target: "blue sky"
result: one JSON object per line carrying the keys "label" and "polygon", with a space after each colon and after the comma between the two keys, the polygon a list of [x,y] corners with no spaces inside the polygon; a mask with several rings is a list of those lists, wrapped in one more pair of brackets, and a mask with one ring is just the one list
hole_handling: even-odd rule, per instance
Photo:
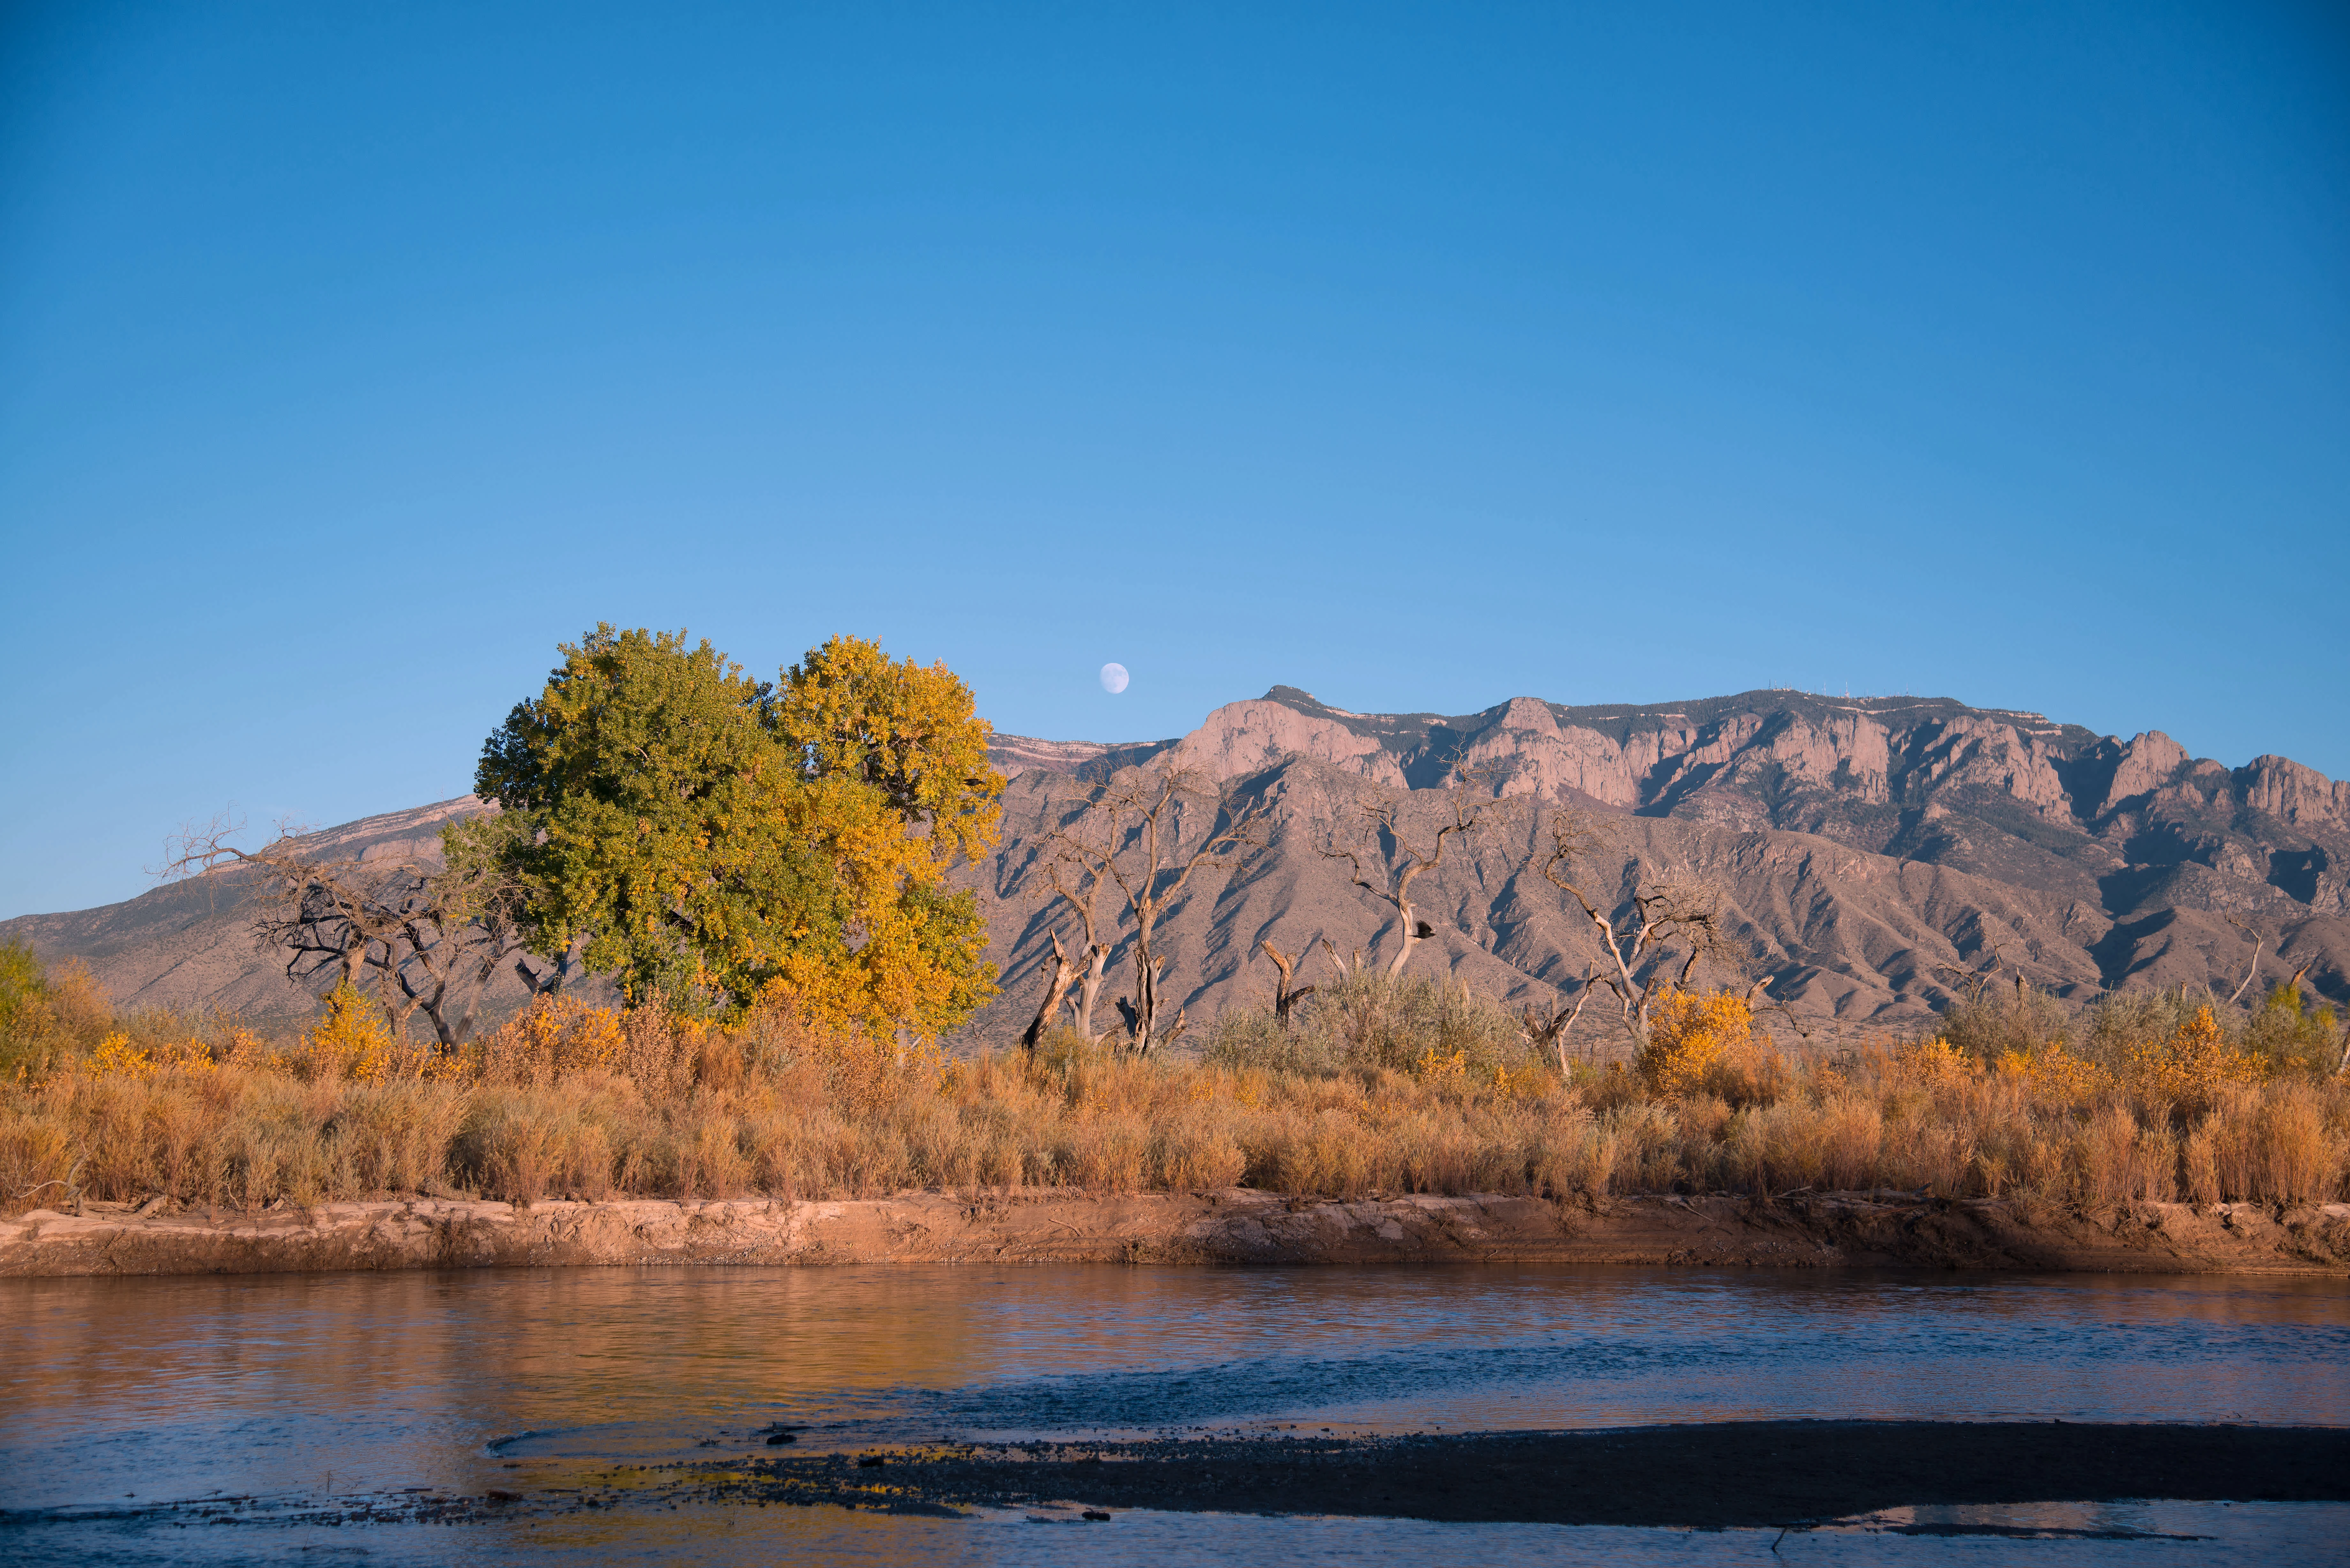
{"label": "blue sky", "polygon": [[[1106,740],[1180,733],[1214,705],[1287,681],[1349,709],[1471,711],[1523,692],[1567,701],[1659,701],[1766,686],[1945,694],[2127,733],[2155,726],[2232,765],[2270,750],[2350,775],[2350,30],[2337,8],[2238,2],[2194,5],[1701,6],[18,5],[0,14],[0,916],[131,896],[174,825],[225,808],[324,824],[463,793],[483,737],[594,621],[689,628],[764,670],[838,630],[962,672],[1003,730]],[[1094,676],[1113,659],[1134,673],[1116,698]]]}

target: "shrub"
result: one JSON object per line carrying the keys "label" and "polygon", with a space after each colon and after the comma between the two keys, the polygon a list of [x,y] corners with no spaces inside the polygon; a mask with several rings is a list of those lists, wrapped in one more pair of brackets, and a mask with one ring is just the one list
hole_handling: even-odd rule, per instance
{"label": "shrub", "polygon": [[113,1025],[112,1008],[85,966],[74,961],[50,969],[25,943],[0,943],[0,1078],[36,1076],[57,1061],[88,1049],[100,1040]]}
{"label": "shrub", "polygon": [[1671,1097],[1697,1091],[1732,1044],[1744,1044],[1751,1036],[1752,1021],[1750,1004],[1742,996],[1724,991],[1691,992],[1673,991],[1664,997],[1652,1014],[1648,1035],[1637,1058],[1638,1069],[1653,1091]]}
{"label": "shrub", "polygon": [[[17,1208],[161,1193],[211,1204],[312,1203],[447,1183],[512,1200],[620,1195],[852,1197],[913,1189],[1201,1189],[1247,1182],[1304,1194],[1514,1192],[1576,1199],[1632,1191],[1903,1189],[2098,1207],[2163,1199],[2305,1203],[2340,1197],[2350,1176],[2350,1084],[2286,1066],[2242,1069],[2244,1020],[2168,999],[2105,1002],[2066,1035],[2025,1039],[1990,1061],[1943,1035],[1808,1061],[1783,1055],[1718,992],[1670,1001],[1643,1070],[1581,1065],[1561,1077],[1502,1033],[1500,1010],[1435,984],[1365,977],[1284,1036],[1247,1015],[1214,1028],[1205,1060],[1139,1059],[1058,1031],[1032,1051],[954,1060],[853,1029],[816,1027],[784,1006],[757,1009],[733,1023],[543,999],[476,1044],[451,1053],[396,1042],[361,1008],[330,1005],[303,1038],[272,1046],[230,1020],[125,1015],[50,1064],[0,1085],[0,1195]],[[2192,1106],[2127,1075],[2138,1058],[2208,1087]]]}
{"label": "shrub", "polygon": [[2210,1106],[2228,1090],[2259,1083],[2270,1075],[2270,1063],[2256,1054],[2236,1047],[2216,1020],[2212,1007],[2204,1004],[2165,1035],[2132,1040],[2122,1048],[2120,1073],[2125,1082],[2144,1100],[2188,1107]]}
{"label": "shrub", "polygon": [[1211,1028],[1205,1055],[1210,1062],[1321,1075],[1382,1069],[1410,1072],[1461,1083],[1493,1084],[1497,1075],[1523,1070],[1535,1063],[1515,1020],[1497,1002],[1431,977],[1394,977],[1382,971],[1365,970],[1325,985],[1300,1005],[1288,1030],[1282,1030],[1269,1003],[1227,1009]]}
{"label": "shrub", "polygon": [[2039,1094],[2060,1100],[2079,1101],[2092,1097],[2110,1082],[2110,1075],[2095,1064],[2070,1054],[2062,1037],[2033,1044],[2003,1050],[1993,1065],[1998,1072],[2023,1079]]}
{"label": "shrub", "polygon": [[1957,1050],[1989,1062],[2010,1053],[2028,1054],[2040,1046],[2064,1039],[2067,1020],[2063,1005],[2042,990],[2027,985],[2012,990],[1987,986],[1981,996],[1955,1003],[1943,1014],[1938,1033]]}
{"label": "shrub", "polygon": [[2321,1002],[2313,1006],[2299,987],[2280,983],[2270,991],[2244,1025],[2241,1042],[2244,1050],[2265,1062],[2272,1072],[2321,1074],[2334,1071],[2340,1064],[2344,1043],[2344,1022],[2334,1006]]}

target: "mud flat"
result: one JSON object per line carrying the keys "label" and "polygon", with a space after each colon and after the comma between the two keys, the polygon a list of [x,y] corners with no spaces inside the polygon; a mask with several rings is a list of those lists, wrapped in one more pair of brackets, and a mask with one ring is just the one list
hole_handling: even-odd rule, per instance
{"label": "mud flat", "polygon": [[1772,1421],[1369,1439],[1225,1438],[816,1455],[614,1476],[622,1487],[716,1502],[826,1503],[892,1512],[1048,1504],[1097,1508],[1389,1516],[1439,1521],[1727,1528],[1810,1524],[1899,1507],[2140,1499],[2317,1502],[2350,1501],[2350,1428],[1995,1422]]}
{"label": "mud flat", "polygon": [[1509,1195],[1318,1200],[1232,1189],[1219,1192],[1105,1196],[1045,1191],[972,1197],[924,1192],[863,1200],[625,1200],[523,1204],[427,1196],[255,1211],[88,1203],[79,1214],[40,1210],[0,1221],[0,1277],[565,1266],[810,1265],[889,1262],[1270,1264],[1538,1262],[1793,1268],[1844,1266],[2123,1272],[2350,1273],[2350,1204],[2303,1208],[2140,1203],[2092,1213],[2004,1199],[1939,1200],[1892,1193],[1742,1198],[1648,1196],[1564,1203]]}

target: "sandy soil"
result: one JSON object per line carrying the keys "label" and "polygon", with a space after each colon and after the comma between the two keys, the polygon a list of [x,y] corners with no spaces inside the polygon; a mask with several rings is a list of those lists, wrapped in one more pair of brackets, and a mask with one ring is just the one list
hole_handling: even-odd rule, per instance
{"label": "sandy soil", "polygon": [[256,1213],[89,1203],[80,1215],[39,1210],[0,1222],[0,1277],[575,1265],[814,1265],[902,1262],[1221,1264],[1530,1262],[1749,1267],[1877,1266],[2128,1272],[2350,1272],[2350,1204],[2281,1210],[2251,1205],[2137,1204],[2094,1213],[2003,1200],[1931,1200],[1900,1193],[1792,1195],[1767,1201],[1729,1197],[1643,1197],[1565,1204],[1524,1197],[1403,1197],[1327,1201],[1233,1189],[1221,1192],[1101,1196],[1051,1191],[971,1196],[931,1192],[861,1200],[631,1200],[512,1204],[424,1195]]}

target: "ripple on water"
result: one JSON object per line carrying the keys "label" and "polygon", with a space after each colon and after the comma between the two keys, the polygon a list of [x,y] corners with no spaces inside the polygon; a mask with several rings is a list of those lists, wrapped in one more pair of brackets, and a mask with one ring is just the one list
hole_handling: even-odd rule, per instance
{"label": "ripple on water", "polygon": [[[2339,1281],[1876,1276],[1518,1268],[1227,1271],[900,1267],[825,1271],[632,1271],[0,1282],[0,1504],[19,1510],[260,1490],[302,1499],[422,1486],[464,1492],[560,1485],[577,1466],[751,1451],[775,1420],[805,1425],[803,1445],[1302,1426],[1365,1432],[1564,1427],[1783,1417],[2214,1420],[2339,1425],[2350,1405],[2350,1310]],[[1377,1534],[1385,1561],[1414,1560],[1406,1541],[1512,1542],[1491,1551],[1590,1553],[1597,1534],[1529,1527],[1291,1520],[1211,1526],[1198,1516],[1126,1516],[1086,1550],[1143,1552],[1154,1532],[1191,1532],[1186,1556],[1303,1549],[1342,1562]],[[997,1524],[840,1517],[791,1550],[839,1561],[994,1561]],[[818,1531],[815,1513],[731,1510],[711,1523],[598,1521],[598,1553],[661,1553],[660,1532]],[[186,1554],[192,1533],[76,1525],[77,1558]],[[1983,1537],[1809,1534],[1805,1552],[1953,1551]],[[1707,1560],[1726,1540],[1666,1532],[1639,1552]],[[2032,1550],[2160,1552],[2161,1541],[2058,1541]],[[45,1553],[57,1526],[18,1526],[11,1546]],[[399,1560],[398,1527],[366,1531],[374,1561]],[[1024,1562],[1064,1550],[1003,1524]],[[301,1558],[353,1539],[328,1531]]]}

